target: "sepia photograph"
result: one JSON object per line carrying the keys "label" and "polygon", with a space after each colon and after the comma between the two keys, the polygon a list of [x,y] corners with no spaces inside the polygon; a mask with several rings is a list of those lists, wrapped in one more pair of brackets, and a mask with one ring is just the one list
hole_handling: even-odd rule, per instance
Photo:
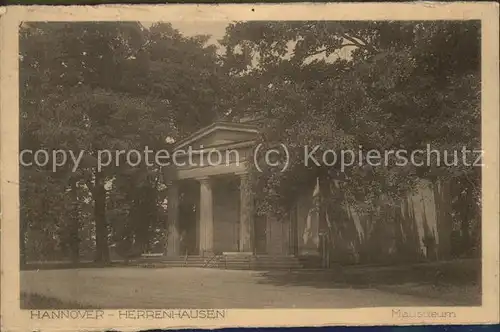
{"label": "sepia photograph", "polygon": [[[229,309],[335,309],[388,308],[389,319],[458,319],[457,308],[481,308],[484,304],[485,209],[485,169],[498,170],[498,132],[489,130],[495,153],[485,158],[484,122],[498,127],[498,114],[484,118],[484,21],[479,17],[468,19],[304,19],[243,19],[220,15],[218,19],[149,19],[144,15],[116,20],[87,17],[79,20],[24,19],[18,23],[17,47],[18,85],[18,113],[8,111],[18,129],[17,143],[1,145],[17,152],[17,173],[18,203],[15,239],[18,252],[9,252],[18,262],[17,308],[33,321],[80,319],[99,320],[108,317],[107,310],[115,310],[115,320],[191,319],[225,320]],[[490,250],[498,249],[498,210],[491,206]],[[2,264],[7,239],[3,225]],[[2,173],[2,200],[7,191]],[[499,261],[488,274],[493,279]],[[489,183],[498,184],[498,175]]]}

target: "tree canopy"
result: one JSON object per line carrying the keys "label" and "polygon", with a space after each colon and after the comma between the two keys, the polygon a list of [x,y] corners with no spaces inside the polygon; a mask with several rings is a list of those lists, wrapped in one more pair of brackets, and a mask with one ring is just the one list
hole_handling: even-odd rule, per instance
{"label": "tree canopy", "polygon": [[[158,165],[133,167],[121,162],[117,168],[114,161],[107,167],[98,171],[96,164],[97,153],[102,150],[159,149],[169,148],[164,138],[178,139],[180,135],[210,123],[216,116],[222,78],[216,52],[213,46],[205,46],[206,37],[184,37],[169,24],[156,24],[147,29],[137,22],[107,23],[30,23],[22,26],[20,44],[21,88],[21,150],[50,150],[85,151],[83,166],[74,173],[69,166],[56,172],[44,167],[24,168],[22,174],[22,197],[27,197],[22,206],[26,213],[22,218],[25,229],[40,227],[43,232],[53,234],[53,229],[64,231],[68,228],[65,224],[79,223],[81,218],[69,215],[73,203],[80,194],[85,196],[82,204],[93,204],[93,216],[84,222],[95,223],[95,260],[105,262],[109,260],[109,240],[116,242],[136,238],[140,246],[148,246],[156,231],[164,225],[164,184],[160,182],[161,172]],[[78,242],[78,224],[66,242]],[[76,191],[72,198],[59,199],[55,192],[66,197],[67,191]],[[41,210],[34,205],[49,200]]]}
{"label": "tree canopy", "polygon": [[[269,166],[264,173],[253,171],[254,191],[258,192],[260,213],[286,214],[301,188],[314,186],[319,177],[322,202],[328,215],[339,221],[348,218],[338,202],[348,202],[361,212],[374,215],[381,204],[397,205],[423,179],[451,185],[441,205],[441,209],[468,234],[480,211],[480,168],[463,165],[451,167],[436,164],[399,166],[393,154],[384,167],[328,165],[304,164],[304,146],[319,147],[317,152],[362,149],[364,159],[368,150],[385,151],[403,149],[409,152],[429,147],[441,151],[460,151],[462,146],[472,150],[481,148],[480,75],[480,23],[475,21],[376,22],[288,21],[272,22],[233,22],[227,28],[220,49],[207,43],[210,36],[185,36],[166,22],[147,27],[133,22],[23,23],[20,34],[20,150],[59,149],[84,152],[82,166],[74,173],[70,163],[54,172],[47,166],[23,167],[21,171],[21,254],[40,259],[69,256],[77,262],[85,245],[96,261],[109,262],[109,247],[114,246],[127,257],[162,245],[165,220],[165,187],[160,166],[141,163],[135,167],[112,163],[102,169],[95,167],[98,150],[170,149],[171,143],[220,118],[263,118],[260,143],[270,146],[286,145],[291,153],[291,165],[285,173]],[[388,215],[378,215],[379,220],[388,220]]]}

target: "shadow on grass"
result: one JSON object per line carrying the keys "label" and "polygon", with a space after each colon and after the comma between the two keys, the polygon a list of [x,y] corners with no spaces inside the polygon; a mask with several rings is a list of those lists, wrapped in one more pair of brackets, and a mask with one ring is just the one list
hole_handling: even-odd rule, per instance
{"label": "shadow on grass", "polygon": [[431,298],[442,298],[454,305],[481,305],[481,260],[468,259],[442,262],[438,262],[396,266],[373,266],[367,267],[359,266],[343,267],[339,266],[328,270],[269,271],[262,273],[259,283],[280,286],[307,286],[326,289],[375,289],[400,294]]}
{"label": "shadow on grass", "polygon": [[48,309],[46,310],[55,309],[98,309],[88,305],[84,305],[77,302],[64,302],[58,299],[44,296],[36,294],[21,293],[20,300],[20,309],[43,309]]}

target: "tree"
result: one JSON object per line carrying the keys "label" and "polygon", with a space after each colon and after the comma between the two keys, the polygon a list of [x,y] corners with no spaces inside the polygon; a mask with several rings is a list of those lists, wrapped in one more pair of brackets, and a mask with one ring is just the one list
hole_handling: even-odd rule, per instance
{"label": "tree", "polygon": [[[148,242],[149,232],[156,233],[163,220],[164,187],[161,182],[161,168],[157,165],[146,165],[144,160],[128,159],[123,153],[117,161],[115,152],[135,150],[142,152],[147,147],[153,151],[172,148],[164,142],[166,137],[176,138],[213,120],[216,116],[220,85],[224,82],[214,47],[206,46],[206,37],[186,38],[168,24],[157,24],[148,29],[136,22],[82,22],[78,23],[30,23],[22,25],[20,45],[21,85],[21,149],[54,151],[58,149],[74,152],[75,156],[84,151],[81,166],[75,171],[69,163],[53,172],[50,168],[31,167],[22,169],[21,190],[24,211],[21,231],[22,237],[31,226],[30,220],[35,220],[44,229],[56,220],[56,227],[62,231],[61,240],[73,245],[71,250],[76,261],[78,230],[83,227],[78,221],[77,202],[92,200],[95,231],[95,261],[105,263],[109,261],[109,241],[128,241],[130,234],[119,229],[131,229],[134,237],[141,238],[141,242]],[[65,200],[51,200],[45,207],[58,216],[50,221],[29,214],[40,195],[38,186],[47,187],[43,195],[51,196],[48,185],[54,181],[60,193],[72,194]],[[27,183],[42,171],[48,182]],[[99,156],[103,158],[104,167],[98,167]],[[129,187],[124,182],[135,184]],[[126,164],[138,162],[136,166]]]}
{"label": "tree", "polygon": [[[105,147],[101,144],[108,139],[118,139],[111,131],[107,123],[117,109],[121,109],[120,83],[123,77],[111,73],[121,73],[120,68],[132,56],[133,46],[140,42],[140,25],[132,23],[102,23],[94,24],[86,23],[68,24],[30,23],[23,27],[21,42],[21,60],[24,76],[22,80],[23,92],[22,105],[25,116],[35,119],[31,128],[26,128],[26,133],[37,137],[36,150],[48,146],[52,149],[62,149],[75,152],[85,151],[95,158],[98,150]],[[98,170],[80,169],[81,180],[85,181],[94,201],[94,212],[96,231],[96,261],[105,262],[109,259],[107,244],[107,229],[105,215],[105,184],[107,176]],[[60,172],[54,172],[53,177],[60,177]],[[70,181],[72,186],[76,187],[74,178]],[[68,185],[68,180],[60,182]]]}
{"label": "tree", "polygon": [[[346,218],[345,213],[338,209],[345,201],[387,223],[398,215],[377,212],[381,202],[391,205],[400,205],[399,201],[414,189],[416,183],[423,178],[442,183],[467,179],[471,189],[477,193],[479,186],[480,168],[467,166],[451,167],[437,166],[434,159],[432,167],[398,166],[393,155],[382,168],[355,164],[343,170],[339,162],[332,165],[305,164],[304,147],[321,146],[315,155],[320,156],[328,149],[356,151],[362,146],[364,159],[367,151],[373,149],[380,151],[404,149],[409,153],[429,146],[440,151],[461,150],[462,145],[471,150],[480,148],[480,113],[479,109],[480,71],[479,23],[470,22],[241,22],[230,25],[222,42],[227,51],[226,64],[239,79],[241,90],[233,101],[234,115],[251,114],[264,116],[268,119],[263,126],[261,142],[267,146],[288,145],[293,161],[285,174],[270,167],[264,175],[256,176],[256,190],[272,193],[264,198],[265,207],[283,206],[295,198],[291,187],[300,188],[302,180],[320,178],[325,214],[336,221],[330,226],[333,242],[340,243],[340,239],[348,237],[339,225]],[[337,193],[338,189],[330,185],[334,179],[343,181],[341,196]],[[466,200],[477,207],[479,202],[472,194]],[[460,196],[463,185],[452,194]]]}

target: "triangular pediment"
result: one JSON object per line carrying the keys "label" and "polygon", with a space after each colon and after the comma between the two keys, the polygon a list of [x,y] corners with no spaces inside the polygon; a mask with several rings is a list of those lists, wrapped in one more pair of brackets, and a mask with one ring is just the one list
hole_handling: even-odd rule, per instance
{"label": "triangular pediment", "polygon": [[202,148],[223,146],[251,141],[257,137],[258,133],[258,129],[255,125],[242,123],[222,122],[216,122],[211,125],[201,129],[177,143],[175,148],[176,150],[187,149],[190,147],[194,150]]}

